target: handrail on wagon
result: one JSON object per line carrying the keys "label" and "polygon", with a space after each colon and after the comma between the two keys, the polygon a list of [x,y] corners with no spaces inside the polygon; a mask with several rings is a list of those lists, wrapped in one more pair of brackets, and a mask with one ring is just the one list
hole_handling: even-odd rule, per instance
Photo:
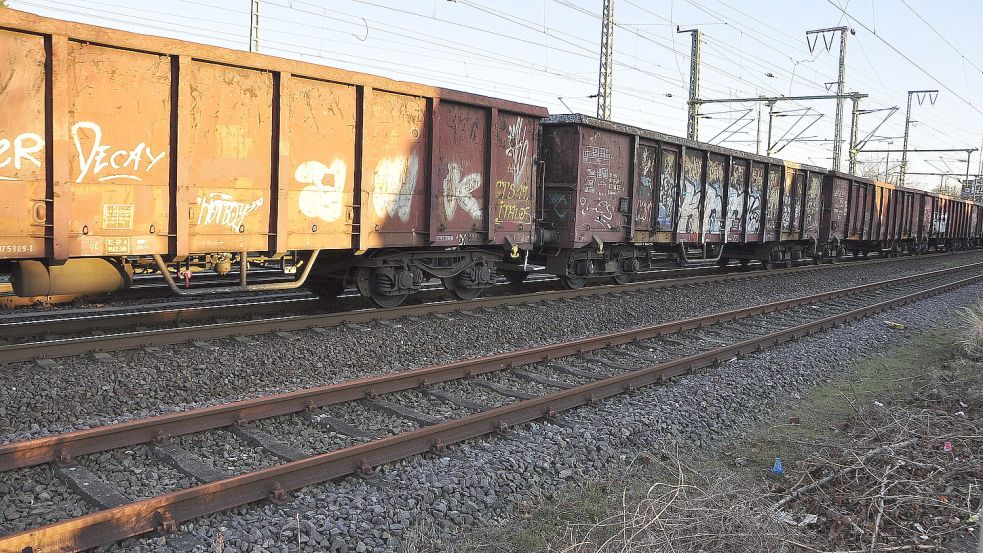
{"label": "handrail on wagon", "polygon": [[248,261],[246,255],[242,254],[240,269],[240,284],[236,286],[209,287],[194,289],[181,289],[175,282],[166,264],[160,254],[154,253],[153,258],[167,285],[174,294],[182,296],[197,296],[221,293],[278,291],[295,289],[304,285],[321,250],[316,248],[311,254],[300,276],[293,281],[257,284],[246,284],[246,278]]}

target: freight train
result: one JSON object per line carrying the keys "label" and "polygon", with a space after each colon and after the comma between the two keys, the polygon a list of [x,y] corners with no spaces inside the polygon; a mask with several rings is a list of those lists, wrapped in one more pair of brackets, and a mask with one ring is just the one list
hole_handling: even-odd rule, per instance
{"label": "freight train", "polygon": [[[185,295],[307,287],[323,297],[333,297],[351,284],[380,307],[396,306],[434,277],[461,300],[476,297],[502,275],[519,284],[535,268],[556,275],[571,289],[596,279],[623,283],[639,272],[662,267],[760,262],[769,267],[875,253],[895,255],[978,247],[981,237],[981,205],[583,116],[551,116],[541,107],[262,55],[56,20],[8,9],[0,11],[0,266],[19,297],[110,292],[129,287],[135,273],[158,273],[175,293]],[[293,280],[250,285],[248,268],[256,263],[278,263]],[[236,286],[195,287],[193,276],[204,269],[239,276]]]}

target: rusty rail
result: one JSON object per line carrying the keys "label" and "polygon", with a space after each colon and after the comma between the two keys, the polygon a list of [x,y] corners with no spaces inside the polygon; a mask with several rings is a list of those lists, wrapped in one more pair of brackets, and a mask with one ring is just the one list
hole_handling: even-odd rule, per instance
{"label": "rusty rail", "polygon": [[[153,345],[166,345],[195,340],[220,339],[238,335],[245,336],[262,334],[275,331],[292,331],[346,324],[452,312],[499,306],[551,301],[559,299],[620,293],[626,291],[656,289],[692,284],[703,284],[751,279],[834,268],[839,265],[798,266],[790,269],[716,274],[677,278],[648,280],[620,285],[591,286],[575,290],[552,290],[510,295],[482,297],[467,301],[435,301],[419,305],[407,305],[389,309],[368,308],[331,313],[288,315],[257,320],[216,323],[180,328],[169,328],[79,337],[74,337],[0,345],[0,364],[31,360],[40,357],[52,358],[65,357],[99,351],[119,351]],[[75,331],[86,324],[88,329],[99,328],[83,321],[79,323],[64,323],[69,331]],[[864,263],[900,262],[895,258],[885,258]],[[153,323],[131,320],[126,326]],[[23,329],[12,333],[13,336],[24,336]],[[116,321],[111,327],[120,328],[120,321]],[[57,328],[57,321],[49,323]]]}
{"label": "rusty rail", "polygon": [[[75,551],[112,543],[141,533],[172,528],[174,524],[263,499],[282,496],[287,491],[333,479],[464,440],[501,431],[510,426],[566,410],[717,363],[721,361],[828,328],[858,318],[983,280],[983,273],[765,335],[554,393],[362,444],[90,514],[0,538],[0,553],[31,551]],[[304,406],[325,399],[331,388],[354,399],[377,393],[445,380],[454,365],[470,374],[547,359],[553,356],[616,345],[671,332],[670,324],[490,357],[468,362],[379,377],[312,390],[236,403],[234,410],[221,406],[197,410],[199,420],[212,418],[215,423],[228,424],[242,414],[278,413],[280,409],[261,409],[263,400],[282,406],[294,400]],[[713,321],[735,319],[741,311],[761,313],[886,286],[939,274],[949,269],[792,300],[673,323],[679,329],[700,327]],[[189,416],[188,412],[125,423],[120,426],[133,428]],[[5,445],[5,466],[20,466],[16,450],[25,444]],[[34,445],[52,446],[74,443],[56,437],[33,440]],[[72,433],[76,438],[111,433],[107,428]],[[404,387],[381,387],[389,377],[401,382]],[[106,448],[120,447],[117,441],[105,441]]]}

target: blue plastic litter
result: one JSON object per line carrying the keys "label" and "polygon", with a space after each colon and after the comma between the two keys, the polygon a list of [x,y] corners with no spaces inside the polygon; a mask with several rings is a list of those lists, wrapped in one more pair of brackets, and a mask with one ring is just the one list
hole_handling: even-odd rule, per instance
{"label": "blue plastic litter", "polygon": [[774,465],[771,470],[772,473],[776,475],[783,475],[784,471],[783,465],[780,457],[776,457]]}

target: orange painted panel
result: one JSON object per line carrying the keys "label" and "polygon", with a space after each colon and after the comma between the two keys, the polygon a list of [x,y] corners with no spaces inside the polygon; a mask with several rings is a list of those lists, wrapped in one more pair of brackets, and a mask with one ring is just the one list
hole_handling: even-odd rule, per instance
{"label": "orange painted panel", "polygon": [[157,253],[166,252],[169,221],[170,113],[171,62],[169,57],[74,42],[69,42],[70,143],[69,177],[72,197],[69,231],[69,251],[72,256],[119,255]]}
{"label": "orange painted panel", "polygon": [[41,257],[45,256],[45,223],[50,211],[46,200],[45,101],[45,63],[46,55],[43,37],[0,29],[0,139],[0,259],[15,259]]}
{"label": "orange painted panel", "polygon": [[351,248],[354,217],[356,113],[356,89],[352,86],[300,78],[290,78],[286,87],[285,103],[288,116],[281,122],[288,146],[281,154],[281,202],[278,211],[286,220],[287,249]]}
{"label": "orange painted panel", "polygon": [[427,121],[427,102],[424,98],[377,91],[372,91],[365,108],[366,114],[363,156],[361,211],[361,249],[424,245],[427,234],[427,201],[426,180],[428,156],[426,137],[429,133]]}
{"label": "orange painted panel", "polygon": [[273,133],[273,75],[267,72],[195,61],[189,74],[192,104],[181,116],[190,117],[191,141],[186,150],[182,145],[182,155],[189,155],[190,193],[189,219],[191,252],[263,251],[269,248],[271,196],[271,148]]}

